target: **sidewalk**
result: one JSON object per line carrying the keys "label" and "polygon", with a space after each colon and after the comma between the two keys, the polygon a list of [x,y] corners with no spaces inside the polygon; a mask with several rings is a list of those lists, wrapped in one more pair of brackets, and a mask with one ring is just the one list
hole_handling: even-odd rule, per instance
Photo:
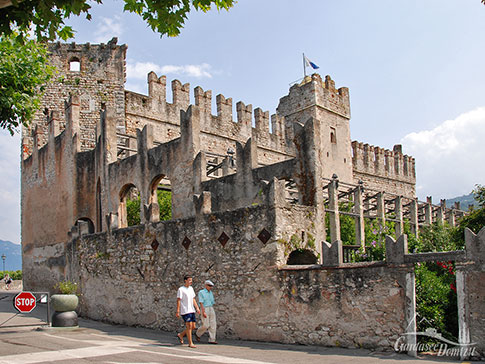
{"label": "sidewalk", "polygon": [[206,336],[195,350],[179,344],[175,333],[118,325],[113,325],[85,319],[79,319],[79,329],[51,328],[44,325],[46,304],[36,308],[32,314],[27,315],[14,313],[12,302],[16,292],[2,291],[0,295],[0,324],[13,315],[17,315],[8,321],[8,325],[0,326],[0,364],[55,363],[156,363],[185,364],[208,363],[256,364],[339,363],[339,364],[374,363],[386,364],[391,363],[419,363],[424,364],[442,362],[460,362],[438,358],[427,357],[423,359],[412,358],[404,354],[389,352],[383,353],[360,349],[327,348],[323,347],[218,339],[220,345],[208,345]]}

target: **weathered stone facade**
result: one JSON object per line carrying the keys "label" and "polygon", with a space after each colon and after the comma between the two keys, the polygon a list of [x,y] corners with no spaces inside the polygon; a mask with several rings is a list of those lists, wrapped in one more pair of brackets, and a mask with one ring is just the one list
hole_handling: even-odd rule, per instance
{"label": "weathered stone facade", "polygon": [[[392,152],[350,141],[350,116],[349,89],[337,88],[329,76],[323,81],[317,73],[290,88],[289,94],[281,99],[275,115],[238,102],[236,123],[232,118],[232,99],[217,95],[217,115],[211,114],[211,92],[195,88],[195,105],[189,105],[189,86],[172,81],[173,103],[166,102],[166,78],[148,74],[149,96],[119,91],[124,81],[124,59],[127,46],[117,46],[115,39],[107,45],[53,45],[53,61],[65,68],[73,60],[80,60],[80,71],[60,71],[81,79],[68,84],[59,82],[46,94],[47,124],[41,114],[31,133],[24,129],[24,158],[22,164],[22,231],[24,288],[50,291],[56,282],[67,277],[80,283],[81,290],[81,315],[118,323],[174,330],[181,323],[174,319],[174,292],[186,272],[194,273],[196,289],[208,277],[216,282],[220,333],[224,337],[389,349],[401,334],[406,332],[413,317],[414,278],[412,256],[407,255],[402,236],[395,246],[390,243],[387,262],[343,265],[343,251],[339,228],[339,197],[351,195],[358,244],[364,244],[364,212],[384,222],[391,210],[398,237],[403,233],[404,214],[408,214],[416,233],[420,224],[454,218],[455,210],[418,204],[415,194],[414,158],[403,155],[398,145]],[[484,314],[467,298],[483,272],[483,265],[471,265],[475,258],[459,252],[454,258],[471,268],[464,272],[463,298],[468,310],[481,319]],[[157,189],[164,180],[169,180],[172,194],[172,220],[160,223]],[[126,195],[133,185],[139,190],[141,225],[127,227]],[[299,248],[311,253],[319,265],[286,267],[290,254]],[[53,101],[65,92],[71,92],[62,113]],[[91,105],[99,111],[95,129]],[[482,331],[472,325],[468,331],[473,336]],[[328,213],[329,237],[325,224]],[[464,312],[463,323],[470,319]]]}

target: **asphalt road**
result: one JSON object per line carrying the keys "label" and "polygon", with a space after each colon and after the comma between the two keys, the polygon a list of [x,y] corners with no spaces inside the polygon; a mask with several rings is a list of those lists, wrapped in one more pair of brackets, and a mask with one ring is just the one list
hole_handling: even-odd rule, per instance
{"label": "asphalt road", "polygon": [[0,364],[67,363],[99,363],[114,364],[141,363],[188,364],[203,363],[260,364],[335,363],[343,364],[370,363],[386,364],[391,363],[419,363],[424,364],[442,362],[458,362],[447,359],[428,357],[415,359],[403,354],[373,352],[361,349],[328,348],[313,346],[291,345],[218,339],[220,345],[212,345],[202,342],[194,349],[180,345],[174,333],[115,325],[111,325],[89,320],[80,319],[79,328],[73,329],[51,328],[46,325],[47,309],[45,304],[41,304],[30,314],[17,314],[13,306],[14,292],[0,291]]}

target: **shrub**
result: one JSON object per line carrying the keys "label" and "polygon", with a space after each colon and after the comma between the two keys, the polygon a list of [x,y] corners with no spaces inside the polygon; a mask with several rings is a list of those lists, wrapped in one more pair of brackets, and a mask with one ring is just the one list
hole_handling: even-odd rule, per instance
{"label": "shrub", "polygon": [[4,271],[6,272],[1,271],[0,274],[0,280],[2,280],[6,274],[9,274],[12,280],[22,280],[22,270],[19,270],[15,271]]}
{"label": "shrub", "polygon": [[65,294],[77,294],[78,288],[77,283],[69,281],[70,280],[64,280],[66,281],[58,282],[54,287],[54,289],[59,291],[60,293]]}

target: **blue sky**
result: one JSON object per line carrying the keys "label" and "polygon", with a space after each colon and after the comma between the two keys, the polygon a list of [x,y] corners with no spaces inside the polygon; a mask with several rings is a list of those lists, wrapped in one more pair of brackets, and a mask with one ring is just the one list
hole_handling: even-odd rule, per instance
{"label": "blue sky", "polygon": [[[485,6],[478,0],[370,0],[366,1],[350,0],[332,1],[240,0],[230,12],[191,13],[182,34],[176,38],[161,38],[149,29],[140,17],[122,12],[123,1],[106,0],[103,5],[93,5],[92,22],[77,17],[68,21],[77,31],[75,42],[106,43],[115,35],[128,46],[127,61],[128,73],[126,89],[146,93],[146,73],[153,69],[158,75],[166,74],[168,80],[177,79],[213,92],[213,100],[218,93],[233,98],[234,107],[238,100],[274,113],[280,97],[287,94],[290,83],[302,77],[302,52],[320,67],[319,74],[332,76],[338,87],[349,86],[351,102],[351,138],[355,140],[391,149],[394,144],[402,143],[404,153],[415,156],[417,167],[417,193],[420,200],[431,194],[435,201],[469,193],[477,183],[485,184],[485,57]],[[0,174],[3,178],[0,188],[0,239],[20,242],[19,136],[12,138],[4,131],[0,131]]]}

